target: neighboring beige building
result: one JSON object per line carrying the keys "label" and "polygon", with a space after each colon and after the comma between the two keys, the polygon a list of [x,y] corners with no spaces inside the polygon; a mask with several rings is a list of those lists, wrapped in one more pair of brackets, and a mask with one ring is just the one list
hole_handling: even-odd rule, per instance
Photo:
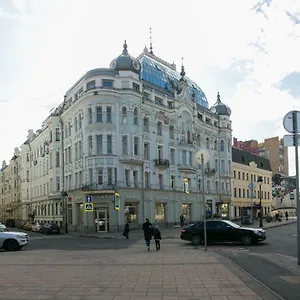
{"label": "neighboring beige building", "polygon": [[288,147],[284,147],[283,139],[279,139],[278,135],[277,137],[273,137],[265,139],[264,142],[260,143],[254,140],[249,141],[245,142],[247,143],[252,147],[259,149],[260,155],[261,156],[266,158],[270,160],[271,169],[273,173],[280,173],[289,176],[288,155]]}
{"label": "neighboring beige building", "polygon": [[0,173],[0,218],[2,223],[9,219],[13,219],[17,222],[22,221],[21,193],[21,182],[19,173],[21,164],[20,161],[20,154],[18,149],[16,147],[14,155],[10,161],[8,166],[4,160]]}
{"label": "neighboring beige building", "polygon": [[[232,164],[233,174],[232,183],[233,193],[231,203],[231,218],[239,217],[243,214],[250,214],[252,205],[253,207],[253,214],[256,215],[259,209],[259,204],[260,200],[259,193],[259,186],[257,182],[260,175],[264,179],[261,187],[262,195],[262,201],[263,213],[266,214],[272,210],[272,173],[269,161],[267,159],[239,149],[232,148]],[[252,181],[256,186],[251,196],[249,185]]]}

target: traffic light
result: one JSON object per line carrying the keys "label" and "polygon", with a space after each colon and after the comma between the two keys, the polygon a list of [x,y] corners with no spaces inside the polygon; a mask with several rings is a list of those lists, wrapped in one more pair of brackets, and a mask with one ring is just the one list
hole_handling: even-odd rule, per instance
{"label": "traffic light", "polygon": [[184,192],[187,194],[189,194],[189,182],[187,178],[185,178],[184,181]]}
{"label": "traffic light", "polygon": [[120,210],[120,195],[118,193],[114,193],[114,209],[118,211]]}

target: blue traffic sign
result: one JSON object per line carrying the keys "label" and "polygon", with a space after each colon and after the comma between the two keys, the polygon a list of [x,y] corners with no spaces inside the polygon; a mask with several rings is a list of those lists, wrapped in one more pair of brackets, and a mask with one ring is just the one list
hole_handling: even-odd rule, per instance
{"label": "blue traffic sign", "polygon": [[290,193],[290,200],[294,200],[294,193]]}
{"label": "blue traffic sign", "polygon": [[86,198],[86,203],[91,203],[92,201],[92,196],[91,195],[87,195]]}
{"label": "blue traffic sign", "polygon": [[85,203],[84,211],[87,212],[93,212],[94,210],[93,203]]}

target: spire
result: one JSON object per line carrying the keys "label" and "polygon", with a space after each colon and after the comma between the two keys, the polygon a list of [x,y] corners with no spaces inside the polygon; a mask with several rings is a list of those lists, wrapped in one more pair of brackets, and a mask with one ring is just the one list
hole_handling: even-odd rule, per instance
{"label": "spire", "polygon": [[183,58],[182,56],[182,61],[181,74],[180,72],[181,77],[180,81],[185,81],[185,73],[186,75],[183,63]]}
{"label": "spire", "polygon": [[125,39],[123,46],[123,55],[128,55],[127,44],[126,40]]}
{"label": "spire", "polygon": [[218,90],[217,99],[217,103],[220,104],[221,103],[219,91]]}
{"label": "spire", "polygon": [[152,30],[150,27],[150,53],[153,54],[152,38]]}

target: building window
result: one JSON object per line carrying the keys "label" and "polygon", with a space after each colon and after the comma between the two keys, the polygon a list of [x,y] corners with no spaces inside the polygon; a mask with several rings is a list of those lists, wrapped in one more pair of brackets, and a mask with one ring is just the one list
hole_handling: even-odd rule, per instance
{"label": "building window", "polygon": [[97,154],[99,155],[103,153],[103,136],[101,135],[97,135],[96,138],[96,146]]}
{"label": "building window", "polygon": [[228,153],[232,152],[231,151],[231,142],[228,142]]}
{"label": "building window", "polygon": [[187,131],[187,143],[192,143],[191,136],[191,135],[190,131]]}
{"label": "building window", "polygon": [[159,122],[157,122],[157,133],[158,135],[162,135],[162,124],[159,120]]}
{"label": "building window", "polygon": [[108,123],[112,123],[112,108],[111,107],[107,107],[106,110],[106,122]]}
{"label": "building window", "polygon": [[243,189],[243,198],[245,198],[245,189]]}
{"label": "building window", "polygon": [[238,189],[234,188],[234,197],[237,197],[237,190]]}
{"label": "building window", "polygon": [[74,126],[76,132],[78,129],[78,123],[77,116],[75,116],[74,121]]}
{"label": "building window", "polygon": [[80,130],[82,127],[82,117],[80,113],[78,116],[78,124],[79,122],[78,126]]}
{"label": "building window", "polygon": [[228,164],[228,172],[231,173],[231,161],[229,159]]}
{"label": "building window", "polygon": [[50,131],[49,136],[49,143],[52,143],[52,131]]}
{"label": "building window", "polygon": [[170,139],[174,139],[174,126],[171,125],[169,129],[169,137]]}
{"label": "building window", "polygon": [[122,122],[123,124],[127,124],[127,109],[128,108],[124,107],[122,109]]}
{"label": "building window", "polygon": [[163,100],[161,98],[157,97],[155,97],[155,103],[159,105],[163,105]]}
{"label": "building window", "polygon": [[60,177],[58,176],[56,177],[57,191],[60,191],[61,187],[60,189]]}
{"label": "building window", "polygon": [[126,187],[130,187],[130,170],[125,170],[125,185]]}
{"label": "building window", "polygon": [[89,169],[89,183],[92,184],[93,184],[93,169]]}
{"label": "building window", "polygon": [[239,187],[239,197],[241,197],[241,189]]}
{"label": "building window", "polygon": [[218,147],[217,146],[217,140],[215,140],[214,143],[214,149],[216,152]]}
{"label": "building window", "polygon": [[145,116],[143,120],[144,120],[143,124],[144,122],[143,126],[143,130],[147,132],[149,132],[149,119],[146,117]]}
{"label": "building window", "polygon": [[206,148],[209,149],[210,143],[209,138],[206,138]]}
{"label": "building window", "polygon": [[56,151],[56,167],[60,167],[60,152],[58,151]]}
{"label": "building window", "polygon": [[102,107],[97,107],[96,110],[96,122],[98,123],[102,123],[103,121]]}
{"label": "building window", "polygon": [[158,146],[157,148],[158,152],[158,159],[163,159],[163,146],[159,145]]}
{"label": "building window", "polygon": [[247,182],[249,179],[249,175],[250,174],[246,173],[246,178]]}
{"label": "building window", "polygon": [[163,174],[159,174],[158,177],[159,189],[164,189],[164,185]]}
{"label": "building window", "polygon": [[175,187],[175,176],[173,175],[171,175],[170,183],[171,189],[174,189]]}
{"label": "building window", "polygon": [[137,189],[138,185],[138,171],[133,171],[133,179],[134,187],[136,187]]}
{"label": "building window", "polygon": [[138,91],[139,93],[140,89],[140,86],[138,84],[134,83],[133,84],[133,90]]}
{"label": "building window", "polygon": [[224,140],[221,140],[220,145],[220,151],[223,151],[221,152],[225,151],[224,147],[225,149],[225,145]]}
{"label": "building window", "polygon": [[102,185],[103,183],[103,168],[99,168],[98,170],[97,168],[97,184]]}
{"label": "building window", "polygon": [[215,169],[217,173],[218,171],[219,168],[218,167],[218,159],[215,159]]}
{"label": "building window", "polygon": [[236,178],[236,171],[234,169],[233,173],[233,177]]}
{"label": "building window", "polygon": [[112,154],[112,135],[107,135],[107,154]]}
{"label": "building window", "polygon": [[186,150],[182,150],[182,165],[186,165]]}
{"label": "building window", "polygon": [[145,178],[145,188],[150,188],[150,173],[149,172],[145,172],[144,174]]}
{"label": "building window", "polygon": [[107,180],[108,185],[112,185],[113,183],[113,174],[112,170],[114,170],[112,168],[108,168],[107,170],[108,178],[107,176],[108,180],[108,182]]}
{"label": "building window", "polygon": [[138,125],[138,110],[136,107],[134,110],[133,123],[134,125]]}
{"label": "building window", "polygon": [[128,155],[128,137],[126,136],[122,136],[122,154],[124,155]]}
{"label": "building window", "polygon": [[170,151],[170,160],[171,164],[173,164],[174,166],[175,162],[175,149],[171,148]]}
{"label": "building window", "polygon": [[93,141],[92,136],[89,136],[88,139],[88,151],[89,155],[93,155]]}
{"label": "building window", "polygon": [[189,151],[189,165],[192,166],[193,166],[193,152]]}
{"label": "building window", "polygon": [[242,176],[242,180],[245,180],[245,173],[243,171]]}
{"label": "building window", "polygon": [[56,141],[60,141],[60,132],[59,128],[56,128],[55,135],[55,139]]}
{"label": "building window", "polygon": [[102,80],[102,86],[106,88],[112,88],[113,86],[113,81],[111,80]]}
{"label": "building window", "polygon": [[238,175],[238,179],[241,179],[241,174],[239,170]]}
{"label": "building window", "polygon": [[139,155],[139,138],[138,137],[134,137],[134,155]]}
{"label": "building window", "polygon": [[149,160],[150,158],[150,147],[149,143],[144,143],[144,158],[145,160]]}
{"label": "building window", "polygon": [[96,85],[95,81],[91,81],[87,83],[87,90],[90,90],[95,88],[96,86]]}

